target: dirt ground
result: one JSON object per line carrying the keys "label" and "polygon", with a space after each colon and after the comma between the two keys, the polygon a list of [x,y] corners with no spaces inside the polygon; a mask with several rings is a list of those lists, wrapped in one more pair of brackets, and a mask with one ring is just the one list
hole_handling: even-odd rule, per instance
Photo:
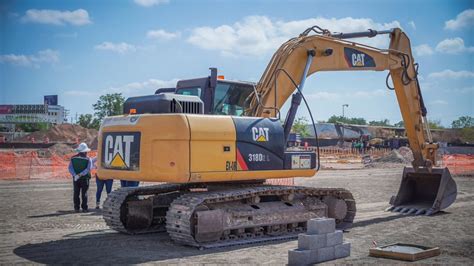
{"label": "dirt ground", "polygon": [[[46,264],[69,263],[101,263],[112,264],[119,263],[128,264],[145,263],[176,264],[286,264],[288,250],[297,246],[296,241],[277,242],[256,245],[204,250],[176,245],[170,239],[166,233],[132,236],[121,234],[108,229],[101,217],[100,210],[87,213],[72,213],[72,183],[64,181],[0,181],[0,264],[11,263],[42,263]],[[344,170],[322,170],[316,177],[308,179],[297,179],[295,184],[318,187],[347,187],[355,196],[358,211],[353,228],[344,234],[344,239],[352,244],[351,257],[329,262],[342,264],[391,263],[399,263],[395,260],[377,259],[368,257],[368,251],[374,239],[379,245],[401,242],[441,247],[441,256],[419,261],[424,263],[474,264],[474,224],[471,219],[474,215],[474,177],[455,177],[458,187],[458,197],[457,202],[443,212],[431,217],[404,215],[382,211],[388,206],[388,200],[398,189],[402,168],[401,164],[376,168]],[[88,200],[93,203],[95,199],[95,184],[92,184]]]}

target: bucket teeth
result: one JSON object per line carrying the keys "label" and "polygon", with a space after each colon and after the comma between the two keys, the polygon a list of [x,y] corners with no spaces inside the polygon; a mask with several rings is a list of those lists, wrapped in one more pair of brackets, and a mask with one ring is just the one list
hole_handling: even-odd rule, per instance
{"label": "bucket teeth", "polygon": [[404,214],[431,215],[450,206],[455,201],[457,194],[457,186],[449,171],[450,169],[433,167],[432,169],[405,167],[399,189],[397,194],[390,199],[390,205],[395,206],[393,210],[395,212],[399,212]]}
{"label": "bucket teeth", "polygon": [[436,212],[433,208],[431,208],[424,214],[427,216],[429,216]]}
{"label": "bucket teeth", "polygon": [[419,209],[415,214],[415,215],[419,215],[423,214],[426,210],[422,208],[423,209]]}

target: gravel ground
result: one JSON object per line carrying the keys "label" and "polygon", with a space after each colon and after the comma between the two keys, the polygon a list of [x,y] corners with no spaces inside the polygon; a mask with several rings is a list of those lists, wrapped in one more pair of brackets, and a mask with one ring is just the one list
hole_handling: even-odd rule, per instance
{"label": "gravel ground", "polygon": [[[287,250],[296,247],[296,241],[277,242],[255,245],[205,250],[180,246],[173,243],[165,233],[131,236],[120,234],[108,229],[102,219],[100,210],[87,213],[72,213],[72,185],[69,181],[0,181],[0,264],[11,263],[42,263],[46,264],[61,263],[114,263],[134,264],[138,263],[187,264],[285,264],[287,260]],[[405,215],[385,212],[390,196],[397,192],[403,166],[395,165],[367,169],[337,170],[322,170],[316,177],[308,179],[297,179],[295,184],[318,187],[347,187],[356,197],[358,212],[353,228],[344,234],[345,241],[352,242],[352,253],[350,257],[330,262],[343,264],[382,263],[398,263],[398,261],[368,257],[368,251],[374,239],[379,245],[401,242],[441,247],[441,256],[419,261],[423,263],[474,264],[474,223],[470,220],[474,215],[474,177],[455,177],[458,187],[458,197],[457,202],[443,212],[431,217]],[[89,193],[90,202],[94,202],[95,188],[94,182]]]}

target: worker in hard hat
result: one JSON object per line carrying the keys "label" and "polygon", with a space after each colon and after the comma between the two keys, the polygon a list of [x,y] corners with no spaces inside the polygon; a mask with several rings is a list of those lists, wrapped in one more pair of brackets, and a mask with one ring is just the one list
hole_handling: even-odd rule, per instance
{"label": "worker in hard hat", "polygon": [[[86,156],[90,150],[86,143],[80,143],[75,150],[78,153],[72,157],[69,166],[69,171],[73,178],[73,182],[74,188],[73,198],[74,208],[76,212],[80,212],[80,206],[84,212],[88,212],[87,196],[87,192],[89,187],[89,181],[91,178],[91,172],[93,165],[92,159]],[[79,194],[81,196],[80,200]]]}

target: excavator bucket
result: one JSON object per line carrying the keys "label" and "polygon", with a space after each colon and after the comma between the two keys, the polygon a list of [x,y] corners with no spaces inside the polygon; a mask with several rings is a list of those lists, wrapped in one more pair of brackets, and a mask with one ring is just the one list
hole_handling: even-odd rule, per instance
{"label": "excavator bucket", "polygon": [[457,194],[457,186],[450,173],[448,168],[433,168],[431,172],[415,172],[414,168],[410,167],[405,167],[403,173],[401,184],[398,192],[396,196],[392,196],[390,203],[392,206],[387,210],[403,213],[420,215],[424,214],[428,216],[433,214],[448,207],[455,201]]}

